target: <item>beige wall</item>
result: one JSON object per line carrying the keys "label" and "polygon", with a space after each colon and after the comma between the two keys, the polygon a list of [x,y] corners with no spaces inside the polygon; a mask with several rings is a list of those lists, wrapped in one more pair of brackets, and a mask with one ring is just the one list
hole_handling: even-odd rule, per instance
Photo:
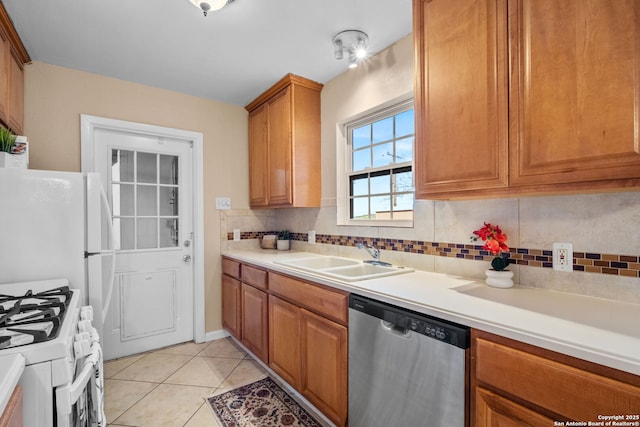
{"label": "beige wall", "polygon": [[81,171],[80,114],[85,114],[201,132],[204,140],[204,198],[206,331],[221,329],[220,290],[220,212],[215,210],[215,197],[231,197],[233,208],[247,209],[248,205],[247,115],[244,108],[124,81],[34,61],[25,67],[25,117],[24,132],[30,142],[30,168],[66,171]]}

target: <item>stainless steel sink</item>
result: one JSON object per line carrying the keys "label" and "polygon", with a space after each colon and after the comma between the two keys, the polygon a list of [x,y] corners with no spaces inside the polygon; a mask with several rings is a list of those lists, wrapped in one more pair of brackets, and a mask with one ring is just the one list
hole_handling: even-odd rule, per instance
{"label": "stainless steel sink", "polygon": [[413,269],[400,267],[376,265],[346,258],[327,256],[315,256],[313,257],[274,261],[275,263],[320,275],[350,282],[370,279],[406,273],[414,271]]}

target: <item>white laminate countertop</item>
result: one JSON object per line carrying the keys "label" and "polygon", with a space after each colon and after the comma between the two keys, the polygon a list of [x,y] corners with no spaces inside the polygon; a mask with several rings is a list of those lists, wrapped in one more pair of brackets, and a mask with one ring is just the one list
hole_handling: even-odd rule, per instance
{"label": "white laminate countertop", "polygon": [[450,275],[421,271],[356,282],[345,282],[291,268],[273,262],[318,255],[304,252],[265,250],[223,251],[223,256],[372,298],[548,349],[631,373],[640,375],[640,305],[541,289],[516,286],[509,289],[497,289],[486,286],[483,281]]}
{"label": "white laminate countertop", "polygon": [[25,364],[25,358],[20,354],[12,354],[14,355],[0,356],[0,416],[3,413],[20,378],[24,370]]}

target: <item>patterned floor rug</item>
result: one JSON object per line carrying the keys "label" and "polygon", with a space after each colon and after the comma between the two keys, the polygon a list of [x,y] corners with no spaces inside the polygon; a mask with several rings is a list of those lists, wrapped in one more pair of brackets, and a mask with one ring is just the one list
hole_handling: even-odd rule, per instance
{"label": "patterned floor rug", "polygon": [[270,378],[269,377],[207,399],[214,412],[220,421],[223,427],[278,427],[282,426],[301,427],[324,427],[308,411],[303,408]]}

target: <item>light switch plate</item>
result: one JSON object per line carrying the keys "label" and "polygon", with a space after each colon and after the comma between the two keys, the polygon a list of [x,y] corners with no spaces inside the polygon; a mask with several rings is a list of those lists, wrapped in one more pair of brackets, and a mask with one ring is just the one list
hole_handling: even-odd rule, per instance
{"label": "light switch plate", "polygon": [[317,243],[316,242],[316,234],[315,230],[312,230],[308,232],[308,243],[313,244]]}
{"label": "light switch plate", "polygon": [[240,241],[241,239],[240,230],[238,229],[233,229],[233,240],[236,241]]}
{"label": "light switch plate", "polygon": [[216,197],[216,209],[219,210],[230,210],[231,208],[231,199],[228,197]]}

